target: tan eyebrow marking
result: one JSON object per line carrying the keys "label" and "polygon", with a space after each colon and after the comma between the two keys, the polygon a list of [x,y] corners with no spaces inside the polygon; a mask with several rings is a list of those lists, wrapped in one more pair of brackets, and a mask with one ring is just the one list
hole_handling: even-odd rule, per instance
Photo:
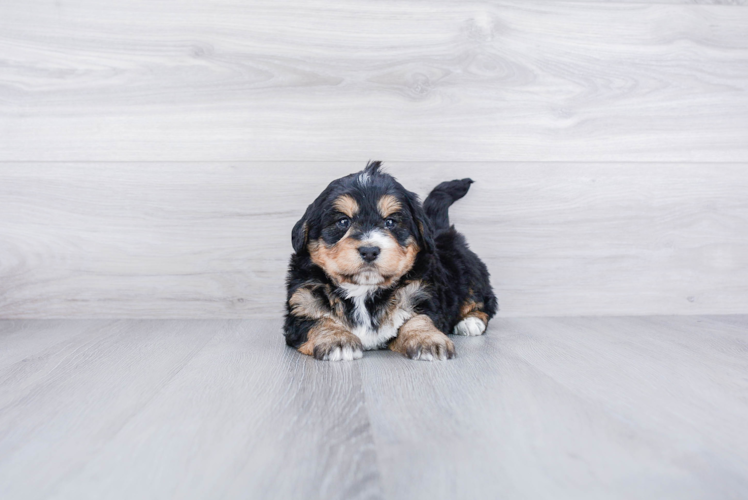
{"label": "tan eyebrow marking", "polygon": [[359,209],[359,205],[353,197],[349,195],[343,195],[337,198],[333,204],[334,208],[349,217],[353,217],[358,213]]}
{"label": "tan eyebrow marking", "polygon": [[402,206],[398,199],[392,195],[384,195],[379,199],[378,204],[378,208],[381,216],[385,218],[401,210]]}

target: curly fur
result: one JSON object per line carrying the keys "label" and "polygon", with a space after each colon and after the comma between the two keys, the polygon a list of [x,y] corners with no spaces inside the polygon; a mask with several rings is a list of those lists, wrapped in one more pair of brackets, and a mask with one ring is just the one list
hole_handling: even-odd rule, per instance
{"label": "curly fur", "polygon": [[[287,279],[287,298],[284,331],[287,344],[319,359],[357,359],[362,349],[389,348],[414,359],[444,359],[454,356],[454,346],[445,334],[480,335],[498,309],[498,303],[491,287],[487,267],[468,247],[464,237],[449,224],[448,208],[467,193],[473,181],[469,178],[440,183],[421,204],[416,194],[407,190],[390,175],[381,171],[381,162],[370,162],[364,170],[333,181],[307,209],[292,231],[293,254],[290,261]],[[382,252],[371,262],[364,260],[366,248]]]}

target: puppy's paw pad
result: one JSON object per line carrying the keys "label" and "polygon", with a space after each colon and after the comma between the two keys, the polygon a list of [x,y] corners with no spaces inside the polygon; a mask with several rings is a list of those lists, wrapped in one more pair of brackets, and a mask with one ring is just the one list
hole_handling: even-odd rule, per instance
{"label": "puppy's paw pad", "polygon": [[453,333],[457,335],[470,336],[478,336],[484,333],[486,329],[486,324],[480,319],[471,315],[470,317],[464,319],[455,326]]}

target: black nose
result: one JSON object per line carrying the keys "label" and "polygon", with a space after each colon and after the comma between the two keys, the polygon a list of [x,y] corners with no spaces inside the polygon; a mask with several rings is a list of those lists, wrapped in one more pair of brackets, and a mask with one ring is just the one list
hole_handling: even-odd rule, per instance
{"label": "black nose", "polygon": [[373,246],[363,246],[358,248],[360,254],[363,260],[367,262],[371,262],[375,260],[380,253],[380,248]]}

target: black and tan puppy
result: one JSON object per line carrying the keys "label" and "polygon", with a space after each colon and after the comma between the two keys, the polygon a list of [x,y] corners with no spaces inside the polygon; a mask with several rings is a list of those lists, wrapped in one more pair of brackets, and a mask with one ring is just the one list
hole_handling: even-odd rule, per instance
{"label": "black and tan puppy", "polygon": [[497,301],[491,288],[487,267],[468,247],[463,236],[448,224],[448,207],[467,193],[472,180],[466,179],[445,182],[436,187],[421,205],[416,195],[408,191],[391,176],[380,171],[380,162],[370,162],[363,171],[333,181],[307,209],[292,231],[293,254],[290,261],[287,283],[287,311],[284,329],[287,344],[320,360],[349,360],[361,358],[363,350],[388,348],[414,359],[428,360],[452,358],[455,354],[454,343],[444,334],[481,335],[497,310]]}

